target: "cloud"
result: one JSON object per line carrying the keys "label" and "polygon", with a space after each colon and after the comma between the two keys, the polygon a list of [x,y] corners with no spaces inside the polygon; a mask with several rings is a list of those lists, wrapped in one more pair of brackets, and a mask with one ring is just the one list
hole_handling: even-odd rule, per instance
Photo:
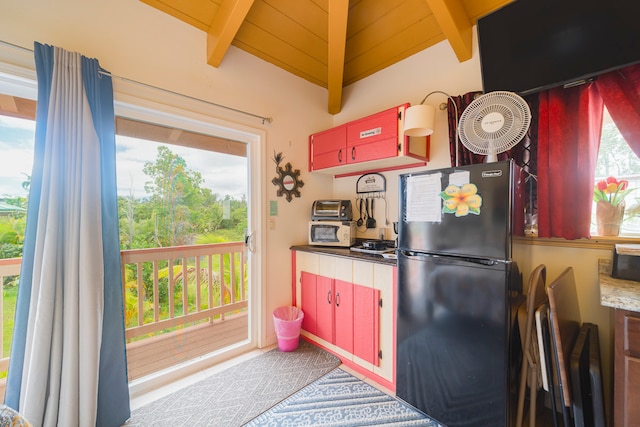
{"label": "cloud", "polygon": [[117,144],[118,153],[116,158],[118,182],[118,195],[129,195],[131,190],[136,197],[145,197],[144,184],[151,179],[142,172],[145,161],[154,162],[157,155],[157,148],[161,145],[167,146],[171,151],[184,159],[189,169],[199,172],[204,180],[202,187],[207,188],[223,197],[229,195],[235,199],[247,194],[247,158],[213,152],[168,144],[160,144],[155,142],[126,137],[117,137]]}
{"label": "cloud", "polygon": [[[223,197],[227,195],[237,199],[247,194],[248,173],[247,171],[248,163],[246,158],[174,145],[154,143],[150,141],[118,136],[116,144],[116,160],[118,195],[128,196],[132,190],[135,197],[145,197],[144,184],[151,179],[142,172],[145,161],[154,162],[157,155],[157,146],[166,145],[171,151],[184,159],[189,169],[199,172],[204,180],[202,186]],[[22,188],[22,184],[32,172],[35,125],[33,121],[0,116],[0,196],[21,196],[25,197],[29,194]]]}
{"label": "cloud", "polygon": [[35,122],[30,120],[14,118],[0,115],[0,197],[7,196],[19,196],[24,197],[28,196],[28,192],[22,188],[22,184],[32,172],[33,166],[33,149],[35,129]]}

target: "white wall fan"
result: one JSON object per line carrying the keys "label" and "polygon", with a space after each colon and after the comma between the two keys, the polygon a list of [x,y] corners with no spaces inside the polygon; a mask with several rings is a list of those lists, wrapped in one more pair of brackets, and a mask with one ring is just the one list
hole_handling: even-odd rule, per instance
{"label": "white wall fan", "polygon": [[461,115],[458,127],[460,140],[472,153],[487,155],[486,162],[497,162],[497,155],[512,148],[520,142],[526,134],[530,125],[531,117],[530,108],[524,99],[515,93],[506,91],[494,91],[480,96],[470,103]]}

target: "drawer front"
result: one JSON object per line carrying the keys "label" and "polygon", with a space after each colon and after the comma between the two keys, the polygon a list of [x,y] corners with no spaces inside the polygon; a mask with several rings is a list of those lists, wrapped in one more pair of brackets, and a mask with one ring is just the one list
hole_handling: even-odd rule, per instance
{"label": "drawer front", "polygon": [[376,160],[394,157],[398,155],[397,139],[391,139],[387,140],[383,140],[373,141],[370,143],[353,146],[347,148],[347,163],[355,163]]}
{"label": "drawer front", "polygon": [[345,148],[346,144],[346,132],[347,128],[345,124],[337,127],[311,135],[310,140],[313,155],[316,156],[321,154],[340,150]]}
{"label": "drawer front", "polygon": [[640,358],[640,318],[633,315],[629,314],[625,315],[624,326],[625,331],[624,336],[625,337],[624,344],[624,348],[625,352],[628,352],[628,355],[633,357]]}
{"label": "drawer front", "polygon": [[640,359],[630,357],[625,359],[625,372],[627,380],[624,385],[625,389],[624,397],[625,401],[625,422],[621,425],[628,426],[637,426],[640,419],[640,405],[637,404],[640,402]]}
{"label": "drawer front", "polygon": [[395,107],[376,114],[351,122],[347,123],[347,146],[351,147],[383,140],[395,139],[397,144],[399,126],[398,107]]}
{"label": "drawer front", "polygon": [[312,166],[310,170],[317,170],[337,166],[347,163],[346,154],[344,149],[334,151],[315,155],[312,160]]}

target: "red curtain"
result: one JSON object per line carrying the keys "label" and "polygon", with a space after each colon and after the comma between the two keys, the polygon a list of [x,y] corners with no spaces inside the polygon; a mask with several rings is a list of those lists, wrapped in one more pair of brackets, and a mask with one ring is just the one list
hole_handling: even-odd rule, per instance
{"label": "red curtain", "polygon": [[557,88],[539,93],[538,126],[538,209],[539,237],[561,237],[567,239],[589,238],[595,167],[601,134],[603,111],[603,102],[594,83],[591,83],[569,89]]}
{"label": "red curtain", "polygon": [[612,118],[625,140],[637,156],[640,157],[640,64],[636,64],[622,69],[610,72],[602,75],[597,78],[596,83],[599,93],[603,100]]}
{"label": "red curtain", "polygon": [[[480,91],[474,91],[458,96],[453,96],[449,98],[447,103],[448,111],[448,123],[451,166],[456,166],[456,148],[458,125],[459,118],[467,106],[477,97],[483,93]],[[484,162],[485,155],[474,154],[470,151],[460,142],[458,142],[458,149],[457,153],[459,166],[481,163]],[[453,104],[454,100],[457,108],[457,115]]]}

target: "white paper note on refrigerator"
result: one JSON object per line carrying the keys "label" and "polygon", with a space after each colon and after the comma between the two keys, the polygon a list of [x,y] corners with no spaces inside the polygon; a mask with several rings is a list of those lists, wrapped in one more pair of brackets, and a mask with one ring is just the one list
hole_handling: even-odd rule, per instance
{"label": "white paper note on refrigerator", "polygon": [[466,184],[470,183],[470,172],[468,171],[460,171],[452,173],[449,176],[449,184],[451,185],[455,185],[459,187],[461,187]]}
{"label": "white paper note on refrigerator", "polygon": [[413,176],[407,177],[407,188],[405,222],[415,222],[419,221],[426,222],[440,222],[442,218],[441,207],[441,199],[439,195],[442,190],[441,179],[442,173],[433,173],[433,174]]}

